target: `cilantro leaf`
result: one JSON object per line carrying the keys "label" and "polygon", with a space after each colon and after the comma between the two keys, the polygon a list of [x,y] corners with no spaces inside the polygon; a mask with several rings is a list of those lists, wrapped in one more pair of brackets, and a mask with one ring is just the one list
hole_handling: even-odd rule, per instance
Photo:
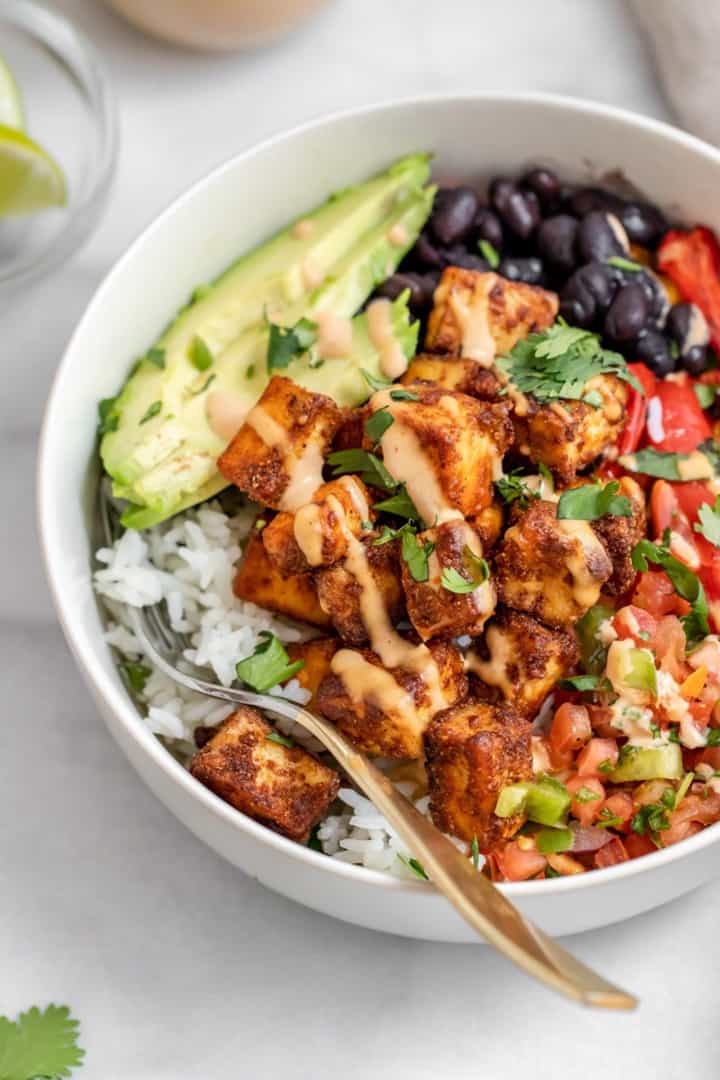
{"label": "cilantro leaf", "polygon": [[429,878],[422,865],[418,860],[412,857],[407,857],[397,852],[397,857],[401,863],[407,867],[413,874],[422,880],[429,881]]}
{"label": "cilantro leaf", "polygon": [[196,390],[189,390],[190,396],[197,396],[205,392],[212,383],[217,377],[217,373],[214,372],[209,374],[204,383]]}
{"label": "cilantro leaf", "polygon": [[377,392],[383,390],[392,385],[392,380],[384,377],[385,376],[376,376],[364,369],[360,369],[363,376],[370,389]]}
{"label": "cilantro leaf", "polygon": [[695,383],[693,388],[700,407],[705,410],[711,407],[715,400],[718,390],[718,386],[709,384]]}
{"label": "cilantro leaf", "polygon": [[560,496],[557,506],[557,519],[566,519],[592,521],[601,518],[607,514],[614,516],[627,517],[632,516],[632,505],[628,496],[616,495],[620,487],[619,481],[614,480],[603,486],[600,482],[584,485],[564,491]]}
{"label": "cilantro leaf", "polygon": [[380,511],[400,517],[406,518],[410,520],[420,520],[420,516],[404,485],[400,485],[396,494],[375,504],[374,509]]}
{"label": "cilantro leaf", "polygon": [[315,341],[317,337],[317,325],[304,317],[297,322],[294,327],[285,327],[269,322],[269,334],[267,354],[267,367],[269,371],[286,368],[293,359],[306,351]]}
{"label": "cilantro leaf", "polygon": [[139,424],[143,424],[149,421],[157,415],[161,411],[162,405],[162,401],[158,400],[149,405],[141,420],[140,418]]}
{"label": "cilantro leaf", "polygon": [[358,474],[366,484],[392,493],[399,487],[380,459],[370,452],[358,449],[351,450],[337,451],[328,456],[327,463],[333,467],[333,478],[350,473]]}
{"label": "cilantro leaf", "polygon": [[152,673],[151,668],[141,663],[128,661],[120,665],[120,669],[125,677],[128,684],[135,693],[142,693],[144,689],[148,679]]}
{"label": "cilantro leaf", "polygon": [[620,354],[603,348],[599,336],[587,330],[570,326],[561,318],[545,332],[531,334],[514,346],[510,353],[496,359],[497,366],[521,392],[529,394],[541,403],[555,399],[582,400],[586,392],[586,385],[591,379],[603,374],[612,374],[629,383],[644,396],[644,391]]}
{"label": "cilantro leaf", "polygon": [[582,691],[580,692],[595,690],[608,690],[613,688],[607,679],[604,679],[597,675],[587,675],[579,675],[563,679],[558,682],[558,686],[563,689]]}
{"label": "cilantro leaf", "polygon": [[189,357],[192,364],[198,371],[204,371],[211,367],[214,361],[213,355],[206,343],[200,336],[196,335],[192,340],[189,351]]}
{"label": "cilantro leaf", "polygon": [[400,388],[391,390],[389,395],[392,401],[411,401],[415,402],[420,400],[419,395],[409,390]]}
{"label": "cilantro leaf", "polygon": [[119,416],[114,411],[116,398],[107,398],[99,400],[98,407],[98,432],[100,436],[116,431],[119,424]]}
{"label": "cilantro leaf", "polygon": [[273,730],[265,736],[266,740],[276,743],[287,748],[292,748],[295,744],[292,739],[275,730]]}
{"label": "cilantro leaf", "polygon": [[493,244],[482,237],[478,242],[478,248],[486,261],[492,270],[497,269],[500,263],[500,256]]}
{"label": "cilantro leaf", "polygon": [[647,571],[649,562],[659,566],[665,571],[679,596],[691,604],[692,611],[681,618],[688,645],[706,636],[710,632],[708,620],[708,603],[702,584],[696,574],[671,554],[666,545],[657,545],[647,539],[641,539],[631,551],[631,560],[633,568],[642,572]]}
{"label": "cilantro leaf", "polygon": [[284,647],[277,637],[268,631],[262,631],[259,636],[262,640],[256,647],[252,655],[236,663],[236,671],[238,679],[258,692],[263,692],[289,679],[304,667],[304,660],[299,660],[291,664],[288,655]]}
{"label": "cilantro leaf", "polygon": [[526,509],[530,502],[541,497],[540,492],[531,488],[519,474],[521,470],[515,469],[510,474],[500,477],[495,483],[495,487],[499,495],[507,505],[517,501],[520,509]]}
{"label": "cilantro leaf", "polygon": [[698,516],[699,522],[694,525],[694,530],[702,535],[712,544],[716,547],[720,548],[720,495],[718,495],[713,507],[707,504],[701,505],[698,511]]}
{"label": "cilantro leaf", "polygon": [[165,368],[165,349],[155,346],[150,348],[143,358],[151,364],[162,370]]}
{"label": "cilantro leaf", "polygon": [[450,567],[443,569],[441,576],[441,584],[446,590],[456,594],[466,594],[472,592],[487,580],[489,576],[489,567],[485,559],[476,555],[467,545],[463,550],[463,558],[464,568],[470,575],[470,581],[454,568]]}
{"label": "cilantro leaf", "polygon": [[600,800],[602,796],[598,794],[587,786],[583,786],[574,793],[573,800],[582,805],[586,804],[590,802]]}
{"label": "cilantro leaf", "polygon": [[383,407],[372,414],[364,423],[364,431],[368,438],[374,443],[378,443],[381,439],[383,435],[394,422],[394,418],[387,408]]}
{"label": "cilantro leaf", "polygon": [[405,525],[401,531],[401,555],[413,580],[420,583],[428,581],[429,573],[429,557],[434,550],[435,544],[430,541],[420,542],[416,534]]}
{"label": "cilantro leaf", "polygon": [[636,262],[620,256],[612,256],[607,259],[607,264],[616,268],[625,270],[631,272],[642,272],[643,266]]}
{"label": "cilantro leaf", "polygon": [[[640,836],[649,832],[653,834],[670,828],[670,821],[668,815],[668,807],[666,802],[660,802],[642,805],[631,820],[631,830]],[[673,794],[673,806],[674,804],[674,791]]]}
{"label": "cilantro leaf", "polygon": [[645,448],[621,457],[619,462],[630,471],[660,478],[679,481],[681,478],[678,466],[682,461],[686,460],[688,455],[678,453],[656,450],[652,448]]}
{"label": "cilantro leaf", "polygon": [[13,1023],[5,1017],[0,1017],[0,1080],[32,1080],[39,1077],[70,1077],[71,1069],[81,1065],[85,1051],[77,1045],[79,1023],[71,1016],[68,1007],[51,1004],[43,1011],[35,1007],[19,1015],[17,1022]]}

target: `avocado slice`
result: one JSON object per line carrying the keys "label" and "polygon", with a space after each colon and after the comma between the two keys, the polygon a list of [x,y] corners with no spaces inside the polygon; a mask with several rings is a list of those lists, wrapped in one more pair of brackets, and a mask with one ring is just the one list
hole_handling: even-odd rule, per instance
{"label": "avocado slice", "polygon": [[[390,275],[414,242],[431,209],[435,189],[425,186],[429,173],[428,156],[418,155],[400,160],[383,175],[331,198],[319,209],[301,220],[313,223],[299,238],[292,226],[240,260],[185,308],[148,354],[137,363],[117,399],[105,404],[101,456],[106,470],[113,479],[114,494],[131,502],[123,522],[134,528],[146,527],[219,492],[226,485],[216,470],[216,459],[226,445],[209,426],[205,409],[210,390],[229,390],[247,412],[259,397],[269,378],[266,361],[268,329],[264,314],[267,309],[275,321],[289,326],[322,310],[348,317],[359,308],[378,282]],[[353,356],[313,368],[307,357],[291,365],[317,389],[334,396],[342,404],[357,404],[368,395],[359,368],[377,369],[378,360],[362,320],[354,327]],[[409,315],[404,301],[393,308],[399,339],[408,340]],[[307,261],[326,275],[321,285],[308,289]]]}

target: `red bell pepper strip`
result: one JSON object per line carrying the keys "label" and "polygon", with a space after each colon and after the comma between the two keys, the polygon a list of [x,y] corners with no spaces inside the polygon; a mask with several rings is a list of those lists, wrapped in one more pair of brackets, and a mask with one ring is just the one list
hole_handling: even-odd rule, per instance
{"label": "red bell pepper strip", "polygon": [[655,449],[676,453],[690,453],[706,440],[712,437],[712,428],[705,413],[700,406],[691,381],[687,379],[683,381],[658,380],[652,396],[659,400],[661,408],[663,438],[658,441],[652,440],[649,429],[647,433],[647,440]]}
{"label": "red bell pepper strip", "polygon": [[634,452],[638,447],[644,431],[647,411],[647,401],[653,395],[657,382],[656,377],[645,364],[638,362],[627,365],[630,371],[634,374],[642,386],[645,392],[644,396],[631,386],[627,406],[627,421],[618,441],[618,450],[621,455]]}
{"label": "red bell pepper strip", "polygon": [[707,322],[712,344],[716,351],[720,351],[720,244],[712,231],[705,226],[697,226],[691,230],[670,230],[665,236],[657,251],[657,265],[659,270],[671,279],[684,299],[693,303],[701,310]]}

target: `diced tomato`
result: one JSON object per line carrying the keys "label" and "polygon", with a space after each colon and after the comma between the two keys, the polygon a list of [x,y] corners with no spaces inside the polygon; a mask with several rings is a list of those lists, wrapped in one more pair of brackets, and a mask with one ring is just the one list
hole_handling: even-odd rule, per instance
{"label": "diced tomato", "polygon": [[701,443],[712,437],[712,430],[709,422],[697,399],[691,380],[675,381],[662,380],[657,382],[652,397],[659,401],[661,409],[663,437],[657,441],[653,439],[650,430],[646,427],[647,441],[655,448],[663,451],[679,453],[690,453]]}
{"label": "diced tomato", "polygon": [[628,454],[637,449],[640,443],[645,427],[647,408],[647,402],[654,392],[657,381],[656,377],[644,363],[632,363],[627,366],[638,380],[645,391],[644,396],[631,386],[627,406],[627,419],[618,441],[618,450],[620,454]]}
{"label": "diced tomato", "polygon": [[[594,822],[603,804],[605,796],[605,789],[600,780],[595,777],[581,776],[577,775],[566,781],[566,786],[571,795],[575,796],[577,792],[584,788],[581,800],[573,798],[571,804],[571,813],[582,825],[589,826]],[[595,795],[594,799],[589,797]]]}
{"label": "diced tomato", "polygon": [[549,743],[552,756],[558,764],[569,763],[574,752],[581,748],[592,736],[592,730],[588,711],[584,706],[567,702],[560,705],[554,714],[549,733]]}
{"label": "diced tomato", "polygon": [[669,615],[663,617],[658,621],[656,631],[651,640],[650,647],[654,650],[657,664],[661,670],[669,672],[678,682],[682,682],[688,673],[688,669],[685,662],[686,638],[682,624],[676,616]]}
{"label": "diced tomato", "polygon": [[607,706],[603,706],[591,704],[587,706],[594,735],[604,738],[614,738],[616,734],[616,730],[612,725],[613,711]]}
{"label": "diced tomato", "polygon": [[666,233],[657,253],[657,265],[660,271],[668,276],[678,288],[683,298],[696,304],[705,315],[714,348],[720,351],[720,246],[712,230],[702,226],[697,226],[691,230],[671,230]]}
{"label": "diced tomato", "polygon": [[663,848],[669,846],[694,834],[702,828],[719,820],[720,816],[720,795],[711,790],[703,789],[703,795],[693,793],[686,795],[679,807],[670,816],[670,829],[664,831],[659,834]]}
{"label": "diced tomato", "polygon": [[720,746],[716,747],[706,747],[701,750],[696,760],[696,764],[702,763],[711,766],[712,770],[720,771]]}
{"label": "diced tomato", "polygon": [[657,848],[650,836],[646,834],[641,835],[631,832],[625,838],[623,842],[628,854],[631,859],[655,852]]}
{"label": "diced tomato", "polygon": [[602,776],[599,766],[606,762],[616,763],[619,755],[617,743],[615,739],[593,737],[580,752],[577,759],[578,776]]}
{"label": "diced tomato", "polygon": [[612,625],[620,639],[632,638],[638,646],[643,647],[656,631],[657,623],[654,617],[644,609],[633,605],[626,605],[617,612],[613,618]]}
{"label": "diced tomato", "polygon": [[615,835],[609,842],[597,851],[594,857],[595,866],[598,868],[603,868],[619,864],[628,860],[629,856],[622,840]]}
{"label": "diced tomato", "polygon": [[527,880],[543,872],[547,864],[545,856],[533,849],[527,850],[522,850],[517,841],[511,841],[492,855],[502,879],[509,881],[520,881]]}
{"label": "diced tomato", "polygon": [[647,611],[657,619],[671,613],[682,615],[687,614],[691,606],[677,594],[665,571],[650,570],[640,574],[632,599],[633,604]]}
{"label": "diced tomato", "polygon": [[617,818],[619,823],[612,825],[613,829],[624,831],[628,830],[634,811],[633,797],[626,791],[616,791],[607,797],[600,811],[600,821],[602,822],[603,816],[613,819]]}

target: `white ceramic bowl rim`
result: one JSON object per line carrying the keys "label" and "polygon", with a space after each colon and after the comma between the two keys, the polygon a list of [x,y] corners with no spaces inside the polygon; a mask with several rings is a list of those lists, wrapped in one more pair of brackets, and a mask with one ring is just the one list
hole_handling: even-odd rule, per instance
{"label": "white ceramic bowl rim", "polygon": [[[151,235],[161,222],[208,181],[242,160],[247,160],[291,136],[298,136],[337,121],[368,116],[392,108],[413,108],[440,102],[495,101],[499,103],[535,103],[564,112],[570,109],[591,118],[598,116],[615,118],[631,128],[650,131],[688,150],[703,154],[720,166],[720,150],[670,125],[621,108],[561,95],[538,93],[493,93],[424,95],[338,111],[276,135],[235,156],[192,185],[135,238],[103,280],[86,309],[66,349],[50,390],[39,444],[37,506],[41,544],[51,591],[64,633],[83,672],[97,694],[106,701],[131,735],[169,776],[216,815],[240,831],[247,832],[288,858],[312,864],[331,873],[386,889],[433,895],[433,886],[402,880],[381,872],[341,862],[285,838],[239,812],[197,782],[146,727],[127,692],[118,684],[109,683],[97,654],[108,646],[91,638],[73,617],[72,583],[60,556],[52,492],[44,479],[50,457],[61,443],[62,424],[61,403],[68,357],[101,298],[113,287],[114,274],[133,254],[136,245]],[[584,874],[534,882],[507,883],[500,887],[511,898],[542,894],[580,891],[618,879],[633,877],[660,866],[667,865],[720,840],[720,822],[671,847],[614,866]]]}

